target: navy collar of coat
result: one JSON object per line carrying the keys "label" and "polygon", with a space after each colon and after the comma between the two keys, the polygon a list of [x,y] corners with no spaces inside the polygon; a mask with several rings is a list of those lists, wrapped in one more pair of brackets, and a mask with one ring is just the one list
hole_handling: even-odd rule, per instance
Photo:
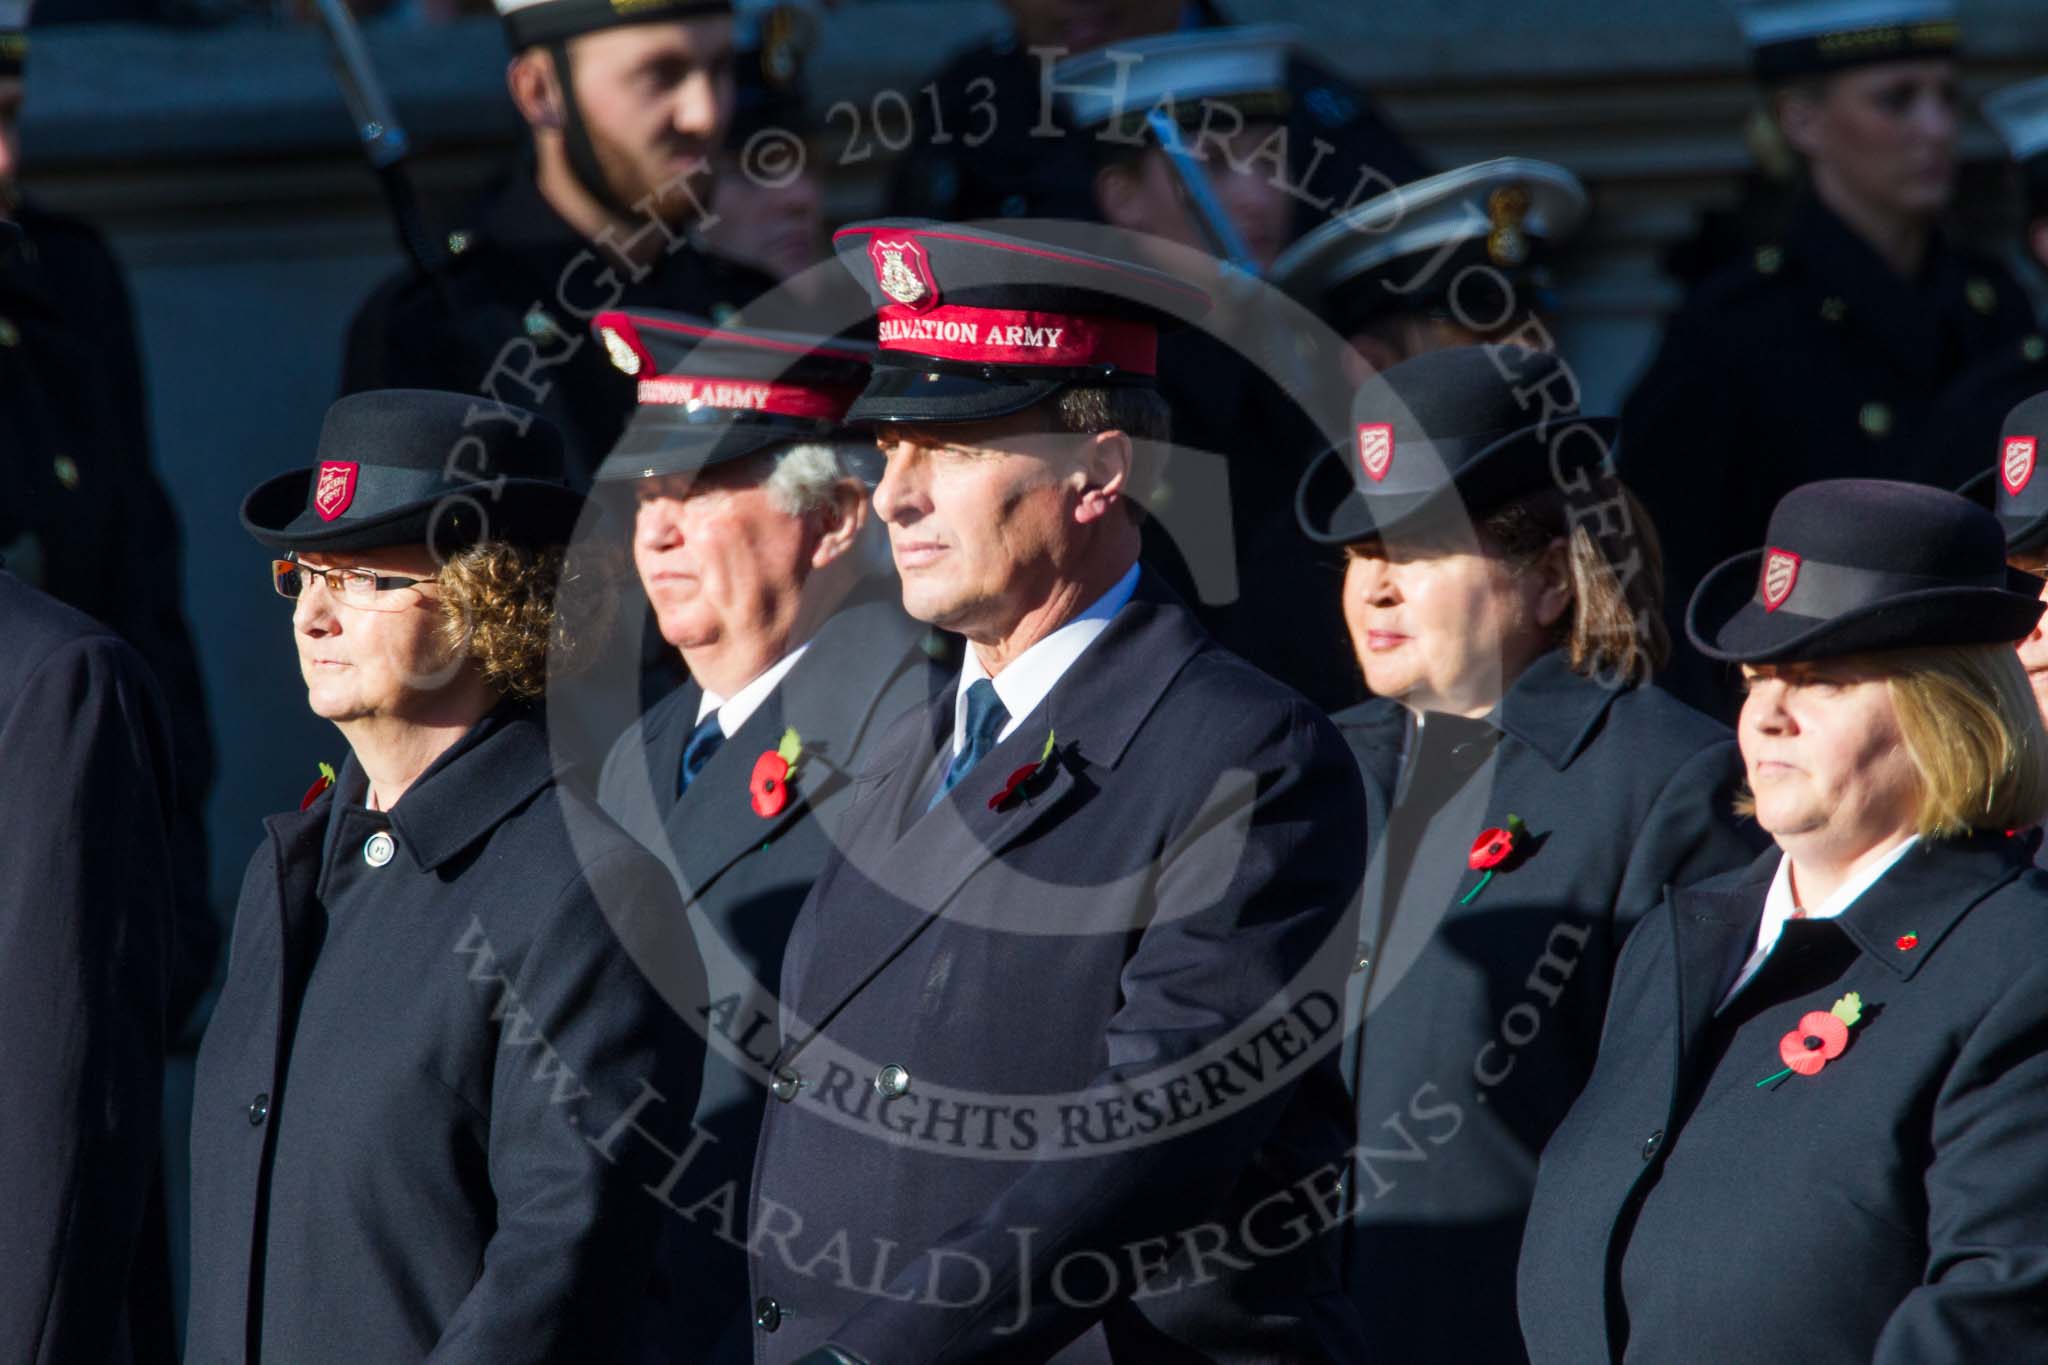
{"label": "navy collar of coat", "polygon": [[[1902,980],[1910,980],[1932,956],[1955,925],[1978,902],[2030,867],[2025,841],[1995,832],[1978,832],[1960,838],[1921,841],[1832,922],[1866,954]],[[1781,854],[1773,847],[1745,869],[1674,893],[1674,903],[1689,916],[1715,926],[1747,930],[1751,944]],[[1897,943],[1910,934],[1915,946],[1903,951]]]}
{"label": "navy collar of coat", "polygon": [[[1479,722],[1526,745],[1561,772],[1584,750],[1614,701],[1630,688],[1605,686],[1572,670],[1563,650],[1553,649],[1539,656],[1514,680],[1496,711]],[[1363,739],[1368,748],[1397,753],[1413,733],[1413,714],[1392,699],[1373,699],[1336,717],[1340,728]]]}
{"label": "navy collar of coat", "polygon": [[[433,872],[478,841],[555,780],[554,765],[538,708],[508,699],[482,718],[426,769],[386,815],[399,843],[421,872]],[[328,804],[330,839],[342,812],[361,803],[368,780],[352,751],[346,758],[332,788],[320,799]]]}

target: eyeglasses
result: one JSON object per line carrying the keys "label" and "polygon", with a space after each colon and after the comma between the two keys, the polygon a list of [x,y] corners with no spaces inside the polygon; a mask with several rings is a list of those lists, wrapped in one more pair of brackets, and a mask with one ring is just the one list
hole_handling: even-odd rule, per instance
{"label": "eyeglasses", "polygon": [[397,610],[401,604],[380,599],[381,594],[438,581],[434,577],[424,578],[380,575],[365,567],[319,568],[305,565],[292,558],[272,560],[272,579],[274,590],[282,597],[295,600],[302,595],[310,578],[317,578],[323,581],[329,593],[350,606],[368,610]]}

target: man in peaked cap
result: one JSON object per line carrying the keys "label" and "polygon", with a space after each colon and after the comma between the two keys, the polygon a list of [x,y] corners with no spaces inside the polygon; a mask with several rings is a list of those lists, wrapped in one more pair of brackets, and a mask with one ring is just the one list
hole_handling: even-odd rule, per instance
{"label": "man in peaked cap", "polygon": [[[745,1200],[775,1047],[778,987],[789,928],[832,848],[831,836],[880,732],[942,685],[927,651],[928,630],[904,614],[879,527],[869,520],[873,437],[843,422],[869,371],[873,348],[811,337],[720,329],[678,315],[604,312],[593,324],[615,360],[638,377],[640,409],[598,477],[601,497],[628,500],[633,557],[667,648],[679,653],[690,680],[658,702],[614,744],[598,785],[600,805],[672,868],[710,975],[709,1003],[694,1021],[711,1045],[694,1125],[711,1139],[667,1197],[680,1208],[723,1197],[737,1222],[729,1238],[680,1218],[669,1227],[669,1305],[657,1336],[667,1358],[683,1365],[751,1360]],[[764,789],[763,765],[785,764]]]}
{"label": "man in peaked cap", "polygon": [[[2048,388],[2048,329],[2038,327],[1977,361],[1944,392],[1929,425],[1929,436],[1942,449],[1943,468],[1959,478],[1976,467],[1995,436],[1999,416],[2025,399]],[[2022,193],[2020,246],[2023,256],[2048,273],[2048,76],[2002,89],[1984,98],[1984,116],[2001,135],[2019,173]]]}
{"label": "man in peaked cap", "polygon": [[1513,156],[1465,166],[1399,187],[1330,222],[1294,244],[1273,266],[1268,278],[1350,344],[1340,359],[1349,385],[1419,354],[1511,336],[1548,350],[1549,335],[1535,313],[1553,255],[1578,232],[1588,211],[1587,191],[1572,172],[1549,163]]}
{"label": "man in peaked cap", "polygon": [[1139,559],[1138,514],[1130,501],[1140,446],[1164,433],[1155,376],[1159,325],[1204,307],[1200,292],[1147,268],[980,229],[895,220],[845,228],[835,244],[878,308],[881,353],[852,418],[875,422],[887,467],[875,494],[912,616],[965,634],[969,646],[957,684],[895,725],[875,752],[791,940],[782,980],[783,1030],[754,1180],[754,1348],[759,1363],[994,1359],[1349,1361],[1357,1358],[1355,1328],[1335,1277],[1326,1201],[1345,1178],[1345,1104],[1329,1040],[1349,946],[1345,907],[1362,868],[1360,784],[1340,741],[1317,710],[1215,645]]}
{"label": "man in peaked cap", "polygon": [[[1771,507],[1795,486],[1844,475],[1953,485],[1973,469],[1941,468],[1942,443],[1929,435],[1938,398],[1974,361],[2020,346],[2036,322],[2020,288],[1998,261],[1960,248],[1943,236],[1939,220],[1952,202],[1960,117],[1956,94],[1957,11],[1953,0],[1740,0],[1738,14],[1772,118],[1806,172],[1783,236],[1708,278],[1673,317],[1656,356],[1625,404],[1618,466],[1656,519],[1667,554],[1667,616],[1676,642],[1688,591],[1714,563],[1761,538]],[[1730,671],[1681,644],[1665,683],[1705,710],[1727,716],[1734,706]]]}
{"label": "man in peaked cap", "polygon": [[771,278],[702,249],[695,229],[712,211],[709,171],[734,111],[732,12],[728,0],[665,0],[616,6],[605,0],[501,0],[499,12],[513,55],[506,75],[512,99],[531,134],[531,163],[511,170],[481,204],[472,225],[447,236],[449,259],[429,276],[410,269],[384,282],[351,323],[342,382],[343,392],[403,386],[475,393],[549,416],[564,431],[572,486],[583,489],[634,409],[633,389],[586,332],[587,320],[606,308],[647,305],[721,319],[772,286]]}
{"label": "man in peaked cap", "polygon": [[[1072,123],[1050,81],[1054,64],[1075,54],[1122,49],[1181,31],[1187,35],[1228,29],[1237,24],[1228,7],[1209,0],[1124,0],[1082,5],[1030,0],[1004,0],[1011,22],[1004,31],[956,56],[932,77],[936,106],[917,101],[918,137],[896,169],[891,204],[899,212],[962,220],[997,217],[1090,219],[1097,215],[1089,182],[1094,168],[1087,137]],[[1356,199],[1359,185],[1400,184],[1426,173],[1426,164],[1365,92],[1304,52],[1289,52],[1280,88],[1292,92],[1280,114],[1285,140],[1275,144],[1288,182],[1303,191],[1294,197],[1289,237],[1318,224],[1330,208]]]}

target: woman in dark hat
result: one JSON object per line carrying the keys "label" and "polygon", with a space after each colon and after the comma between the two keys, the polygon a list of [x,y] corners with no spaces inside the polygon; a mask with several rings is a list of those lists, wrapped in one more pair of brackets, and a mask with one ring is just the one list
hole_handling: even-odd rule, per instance
{"label": "woman in dark hat", "polygon": [[[2048,393],[2040,393],[2018,404],[2006,415],[1994,452],[1994,464],[1958,490],[1993,510],[2005,534],[2007,563],[2037,577],[2048,576],[2048,472],[2041,465],[2048,452]],[[2039,624],[2019,642],[2018,653],[2030,686],[2044,715],[2048,717],[2048,635]]]}
{"label": "woman in dark hat", "polygon": [[[1688,591],[1715,563],[1757,542],[1778,499],[1802,483],[1853,475],[1955,486],[1976,466],[1944,467],[1942,433],[1930,430],[1938,397],[1976,360],[2016,351],[2036,324],[2025,294],[1999,260],[1963,248],[1943,233],[1942,221],[1954,200],[1963,111],[1955,57],[1960,35],[1956,0],[1735,0],[1768,113],[1760,123],[1783,148],[1800,181],[1780,230],[1698,284],[1670,325],[1657,356],[1625,404],[1620,466],[1656,519],[1667,550],[1670,622],[1676,631]],[[1682,648],[1670,682],[1679,695],[1732,717],[1736,704],[1732,675]]]}
{"label": "woman in dark hat", "polygon": [[671,881],[662,866],[556,779],[538,704],[550,658],[572,658],[605,613],[577,595],[590,581],[564,565],[579,502],[562,483],[561,441],[546,421],[509,409],[472,424],[473,398],[399,389],[349,396],[329,409],[316,464],[264,482],[243,503],[244,526],[274,551],[273,583],[288,600],[309,707],[336,724],[349,748],[294,813],[272,817],[243,884],[227,980],[199,1055],[193,1120],[192,1293],[187,1358],[197,1361],[615,1360],[632,1351],[664,1209],[640,1188],[656,1141],[681,1152],[701,1070],[701,1045],[635,963],[661,962],[660,987],[684,998],[702,986]]}
{"label": "woman in dark hat", "polygon": [[1619,966],[1595,1074],[1543,1156],[1519,1274],[1522,1324],[1537,1365],[1692,1360],[1904,1365],[2048,1359],[2048,886],[2009,832],[2048,811],[2047,737],[2012,647],[2040,618],[2039,582],[2007,568],[1997,520],[1961,496],[1885,481],[1839,480],[1797,489],[1774,510],[1765,547],[1724,562],[1694,592],[1687,627],[1708,657],[1740,664],[1748,687],[1738,731],[1754,816],[1778,845],[1745,870],[1668,893],[1637,929]]}
{"label": "woman in dark hat", "polygon": [[1668,883],[1687,883],[1747,862],[1755,850],[1730,811],[1738,764],[1728,731],[1646,683],[1663,654],[1656,542],[1632,496],[1602,466],[1612,422],[1545,405],[1571,378],[1554,356],[1511,348],[1465,347],[1423,354],[1370,379],[1353,401],[1353,444],[1311,467],[1297,502],[1309,536],[1346,547],[1343,612],[1372,701],[1335,717],[1367,776],[1371,845],[1344,1058],[1363,1149],[1348,1248],[1349,1278],[1380,1361],[1515,1361],[1521,1350],[1514,1303],[1514,1265],[1537,1154],[1591,1069],[1613,961],[1636,913]]}

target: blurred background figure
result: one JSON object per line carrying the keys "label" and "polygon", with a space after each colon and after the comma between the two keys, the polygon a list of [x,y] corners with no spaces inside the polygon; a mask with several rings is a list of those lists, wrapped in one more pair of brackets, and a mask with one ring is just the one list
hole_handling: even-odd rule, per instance
{"label": "blurred background figure", "polygon": [[[196,1044],[195,1010],[213,977],[222,935],[210,902],[206,807],[214,773],[213,744],[198,661],[184,609],[181,528],[152,463],[146,387],[124,275],[98,232],[78,219],[43,210],[23,189],[19,173],[30,11],[26,0],[0,0],[0,560],[11,574],[115,630],[142,658],[167,706],[170,757],[154,775],[170,803],[167,880],[172,918],[157,946],[169,976],[156,998],[165,1010],[152,1085],[161,1085],[163,1046],[188,1057]],[[174,1338],[166,1209],[161,1184],[152,1179],[131,1310],[144,1360],[168,1360]]]}
{"label": "blurred background figure", "polygon": [[1538,310],[1547,301],[1548,265],[1577,233],[1588,215],[1588,196],[1580,180],[1564,167],[1524,158],[1501,158],[1433,175],[1368,201],[1298,241],[1273,265],[1269,280],[1348,342],[1349,350],[1339,356],[1347,385],[1353,389],[1369,375],[1426,352],[1512,336],[1519,344],[1536,345],[1550,336]]}
{"label": "blurred background figure", "polygon": [[[1975,360],[2020,343],[2035,323],[2019,286],[1994,259],[1957,248],[1942,233],[1941,220],[1954,195],[1960,115],[1954,55],[1960,32],[1953,0],[1746,0],[1737,10],[1776,129],[1804,169],[1804,182],[1786,234],[1712,276],[1688,299],[1625,408],[1619,467],[1653,514],[1665,541],[1668,621],[1680,620],[1688,591],[1715,562],[1759,540],[1770,509],[1791,487],[1832,476],[1859,475],[1954,485],[1971,472],[1940,469],[1926,430],[1938,395]],[[1728,670],[1681,646],[1668,681],[1680,694],[1721,715],[1733,710]]]}
{"label": "blurred background figure", "polygon": [[7,831],[0,905],[0,1089],[8,1110],[0,1129],[0,1234],[7,1266],[0,1278],[0,1359],[27,1365],[114,1365],[174,1359],[167,1310],[159,1161],[174,904],[171,835],[177,814],[168,717],[142,658],[106,627],[0,570],[0,809]]}
{"label": "blurred background figure", "polygon": [[721,318],[771,286],[771,278],[702,250],[694,227],[709,211],[713,162],[726,136],[734,106],[732,12],[728,0],[665,0],[617,8],[571,0],[500,0],[503,27],[514,54],[506,72],[511,98],[530,133],[530,153],[479,202],[470,226],[447,235],[448,259],[393,275],[363,304],[349,330],[342,391],[408,387],[476,393],[549,415],[565,434],[571,486],[583,489],[633,409],[633,388],[584,333],[589,316],[626,302]]}
{"label": "blurred background figure", "polygon": [[[958,220],[1003,217],[1092,218],[1090,151],[1058,107],[1046,108],[1045,63],[1166,34],[1228,26],[1238,21],[1214,0],[1005,0],[1011,28],[955,57],[926,82],[936,90],[930,107],[920,102],[918,135],[896,171],[890,207],[898,213]],[[1284,87],[1295,94],[1284,109],[1286,183],[1302,188],[1289,238],[1319,221],[1335,204],[1419,177],[1427,167],[1361,89],[1302,54],[1289,54]],[[942,142],[934,135],[943,129],[953,140]]]}
{"label": "blurred background figure", "polygon": [[[716,164],[714,213],[703,229],[704,242],[712,251],[756,270],[795,294],[784,306],[798,309],[813,304],[844,276],[836,267],[810,271],[831,257],[824,215],[824,193],[813,150],[822,126],[810,105],[804,68],[818,24],[814,5],[777,4],[741,11],[736,44],[734,113]],[[860,316],[857,298],[849,298],[848,317]]]}
{"label": "blurred background figure", "polygon": [[[2000,419],[2018,402],[2048,388],[2048,335],[2038,326],[2012,345],[1996,348],[1975,363],[1944,392],[1929,428],[1929,438],[1942,448],[1943,467],[1961,477],[1975,472],[1998,437]],[[2023,262],[2048,277],[2048,77],[1997,90],[1983,101],[1984,115],[2003,138],[2020,183],[2021,207],[2018,250]]]}
{"label": "blurred background figure", "polygon": [[[2007,565],[2048,582],[2048,469],[2041,460],[2048,452],[2048,389],[2017,404],[2004,418],[1999,432],[1987,448],[1992,464],[1959,490],[1996,514],[2005,533]],[[2017,647],[2030,687],[2044,716],[2048,718],[2048,635],[2038,621]]]}
{"label": "blurred background figure", "polygon": [[[1159,516],[1147,524],[1144,557],[1195,607],[1205,626],[1226,646],[1329,709],[1357,700],[1358,683],[1329,608],[1337,567],[1293,532],[1292,492],[1309,458],[1326,443],[1282,378],[1306,382],[1316,373],[1275,344],[1281,339],[1249,279],[1264,271],[1295,234],[1286,148],[1287,120],[1298,96],[1287,85],[1299,32],[1280,25],[1247,28],[1201,27],[1063,60],[1051,74],[1072,140],[1086,149],[1083,168],[1093,192],[1088,217],[1131,234],[1130,254],[1209,289],[1217,304],[1204,321],[1161,334],[1158,382],[1173,411],[1173,443]],[[1221,568],[1236,591],[1220,601],[1214,589]],[[1147,118],[1154,109],[1167,116],[1162,129]]]}

